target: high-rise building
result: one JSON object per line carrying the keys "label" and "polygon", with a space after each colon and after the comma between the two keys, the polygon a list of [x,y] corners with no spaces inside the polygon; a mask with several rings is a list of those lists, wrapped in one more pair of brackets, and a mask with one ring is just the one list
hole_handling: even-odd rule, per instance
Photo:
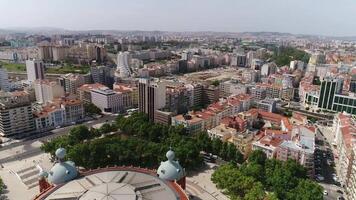
{"label": "high-rise building", "polygon": [[165,83],[158,81],[152,81],[149,79],[145,79],[143,78],[139,80],[139,111],[148,114],[150,120],[154,121],[154,114],[155,110],[163,108],[166,104],[166,87]]}
{"label": "high-rise building", "polygon": [[35,130],[35,126],[32,111],[31,100],[30,102],[29,96],[26,92],[22,91],[18,92],[8,92],[1,94],[0,103],[0,135],[5,136],[12,136],[19,137],[24,136],[31,133]]}
{"label": "high-rise building", "polygon": [[180,73],[184,73],[188,72],[188,64],[187,60],[182,59],[178,61],[178,72]]}
{"label": "high-rise building", "polygon": [[256,58],[257,56],[256,57],[256,52],[254,51],[249,51],[246,56],[247,60],[247,66],[249,66],[249,68],[252,64],[252,60]]}
{"label": "high-rise building", "polygon": [[34,83],[35,94],[36,96],[36,100],[38,103],[42,103],[44,104],[49,102],[56,98],[62,97],[64,94],[64,90],[62,86],[57,82],[51,82],[47,80],[36,80]]}
{"label": "high-rise building", "polygon": [[38,45],[39,51],[39,57],[41,60],[48,61],[52,61],[53,57],[52,45],[48,42],[42,42]]}
{"label": "high-rise building", "polygon": [[91,76],[94,83],[100,83],[110,88],[112,88],[114,81],[114,69],[106,66],[92,66],[90,70]]}
{"label": "high-rise building", "polygon": [[64,87],[64,90],[66,93],[75,94],[77,93],[77,89],[84,84],[85,84],[85,80],[83,75],[78,74],[74,74],[70,73],[61,77],[60,80],[61,86]]}
{"label": "high-rise building", "polygon": [[34,82],[36,79],[45,79],[45,71],[43,61],[37,60],[26,60],[26,65],[27,77],[28,81]]}
{"label": "high-rise building", "polygon": [[312,54],[309,60],[309,64],[314,65],[320,64],[324,64],[325,62],[325,55],[319,52],[317,53]]}
{"label": "high-rise building", "polygon": [[0,89],[4,91],[9,91],[10,89],[10,83],[9,83],[7,70],[3,68],[0,65]]}
{"label": "high-rise building", "polygon": [[261,71],[261,75],[264,76],[268,76],[272,74],[275,74],[277,71],[277,66],[276,64],[272,62],[273,63],[267,63],[263,65],[262,64]]}
{"label": "high-rise building", "polygon": [[192,59],[193,55],[191,52],[183,52],[181,56],[182,58],[182,60],[190,61],[188,60]]}
{"label": "high-rise building", "polygon": [[117,57],[117,76],[122,78],[126,78],[131,76],[131,72],[130,65],[131,59],[132,57],[129,52],[120,52]]}
{"label": "high-rise building", "polygon": [[230,65],[232,66],[245,67],[246,67],[247,63],[247,56],[243,54],[233,54],[231,57]]}
{"label": "high-rise building", "polygon": [[322,109],[326,109],[331,110],[333,105],[334,101],[335,94],[340,94],[342,90],[343,86],[343,80],[330,77],[326,77],[321,83],[320,92],[319,96],[318,107]]}
{"label": "high-rise building", "polygon": [[57,45],[52,47],[52,53],[53,57],[52,60],[55,61],[62,61],[66,59],[68,48],[67,46],[63,46]]}

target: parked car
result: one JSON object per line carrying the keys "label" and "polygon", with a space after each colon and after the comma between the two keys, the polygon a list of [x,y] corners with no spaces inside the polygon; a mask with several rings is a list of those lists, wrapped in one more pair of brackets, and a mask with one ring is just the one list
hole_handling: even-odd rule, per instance
{"label": "parked car", "polygon": [[325,180],[325,178],[323,176],[319,175],[317,175],[316,178],[316,180],[321,181]]}
{"label": "parked car", "polygon": [[327,190],[324,190],[323,193],[326,197],[328,194]]}

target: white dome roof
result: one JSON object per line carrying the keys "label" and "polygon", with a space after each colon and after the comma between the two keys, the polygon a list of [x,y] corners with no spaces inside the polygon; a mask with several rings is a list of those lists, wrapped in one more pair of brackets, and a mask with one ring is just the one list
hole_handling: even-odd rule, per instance
{"label": "white dome roof", "polygon": [[69,161],[65,161],[67,162],[63,162],[57,163],[53,166],[48,174],[48,180],[49,182],[57,185],[63,183],[67,182],[74,179],[78,174],[78,173],[75,166],[73,162]]}
{"label": "white dome roof", "polygon": [[58,148],[55,153],[57,158],[59,159],[59,162],[54,165],[48,173],[47,175],[48,177],[48,181],[53,184],[59,184],[67,182],[74,179],[78,174],[77,170],[73,161],[67,161],[63,162],[63,158],[64,158],[66,154],[66,150],[63,148]]}
{"label": "white dome roof", "polygon": [[63,148],[58,148],[55,153],[56,157],[59,159],[63,159],[64,158],[66,154],[66,150]]}
{"label": "white dome roof", "polygon": [[164,162],[162,162],[157,171],[158,176],[162,179],[169,181],[180,180],[183,176],[184,178],[185,173],[184,169],[181,166],[178,161],[174,161],[175,155],[174,151],[170,150],[166,153],[166,156],[168,160]]}

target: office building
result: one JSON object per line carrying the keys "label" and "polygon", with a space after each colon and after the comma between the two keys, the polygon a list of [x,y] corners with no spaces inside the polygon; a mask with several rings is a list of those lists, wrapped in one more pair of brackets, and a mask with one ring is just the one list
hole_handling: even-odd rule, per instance
{"label": "office building", "polygon": [[321,83],[320,92],[319,96],[318,107],[322,109],[326,109],[331,110],[333,107],[334,100],[335,96],[335,94],[340,94],[342,90],[343,84],[343,80],[341,79],[335,79],[330,77],[326,77]]}
{"label": "office building", "polygon": [[114,113],[118,113],[123,111],[122,96],[121,94],[114,91],[106,87],[101,87],[103,88],[91,89],[91,99],[92,103],[102,110],[104,112]]}
{"label": "office building", "polygon": [[102,84],[98,83],[93,83],[95,84],[85,84],[81,86],[77,89],[77,93],[79,97],[80,100],[84,102],[82,103],[92,103],[91,92],[92,89],[97,89],[106,87]]}
{"label": "office building", "polygon": [[157,110],[163,108],[166,104],[166,84],[162,82],[158,81],[153,81],[149,79],[145,79],[141,78],[139,81],[139,111],[148,114],[150,120],[154,121],[154,116],[155,110]]}
{"label": "office building", "polygon": [[26,64],[27,80],[31,82],[33,82],[38,79],[45,79],[45,70],[44,66],[43,61],[37,60],[26,60]]}

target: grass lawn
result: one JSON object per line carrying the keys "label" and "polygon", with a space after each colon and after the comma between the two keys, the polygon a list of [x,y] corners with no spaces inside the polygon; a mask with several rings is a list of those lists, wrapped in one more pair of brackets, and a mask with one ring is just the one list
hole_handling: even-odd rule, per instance
{"label": "grass lawn", "polygon": [[26,71],[26,67],[25,64],[15,63],[9,63],[1,61],[0,60],[0,65],[4,67],[7,71],[12,72],[24,72]]}
{"label": "grass lawn", "polygon": [[80,66],[66,65],[59,68],[47,68],[46,73],[60,74],[75,73],[85,74],[89,72],[90,71],[90,67],[88,66]]}
{"label": "grass lawn", "polygon": [[[57,68],[48,68],[46,69],[46,73],[61,74],[72,73],[76,73],[85,74],[89,72],[90,71],[90,67],[88,66],[78,66],[68,65],[64,65],[64,66]],[[15,63],[10,63],[2,61],[0,61],[0,65],[4,67],[8,72],[26,72],[26,66],[25,64]]]}

